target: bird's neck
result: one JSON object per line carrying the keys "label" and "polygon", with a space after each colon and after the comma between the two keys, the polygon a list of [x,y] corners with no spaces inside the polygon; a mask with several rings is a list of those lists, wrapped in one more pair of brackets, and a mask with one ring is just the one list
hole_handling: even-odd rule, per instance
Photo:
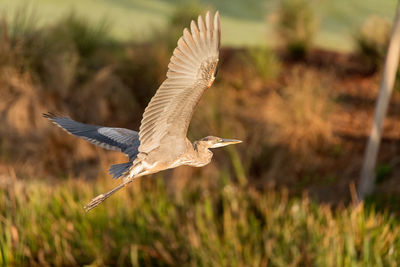
{"label": "bird's neck", "polygon": [[202,162],[202,167],[210,162],[213,155],[213,154],[204,143],[197,141],[196,140],[193,144],[194,153],[197,160],[197,161]]}

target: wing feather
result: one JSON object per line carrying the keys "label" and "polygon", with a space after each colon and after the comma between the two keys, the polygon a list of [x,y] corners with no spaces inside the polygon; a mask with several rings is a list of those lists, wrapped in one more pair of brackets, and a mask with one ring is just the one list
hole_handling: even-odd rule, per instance
{"label": "wing feather", "polygon": [[[192,37],[192,36],[186,28],[185,28],[183,32],[183,38],[187,46],[190,50],[190,52],[196,60],[201,61],[201,55],[198,54],[195,43]],[[193,74],[192,72],[191,74]]]}
{"label": "wing feather", "polygon": [[116,128],[93,125],[86,124],[75,121],[67,117],[60,116],[56,116],[52,114],[44,114],[44,117],[48,119],[61,128],[69,133],[92,143],[106,149],[119,151],[128,155],[131,159],[137,156],[139,144],[139,137],[137,132],[128,129],[120,128]]}
{"label": "wing feather", "polygon": [[[217,11],[213,20],[208,11],[204,20],[200,15],[196,24],[193,20],[190,24],[190,31],[184,28],[183,35],[179,40],[168,65],[167,78],[161,85],[145,110],[140,128],[139,135],[140,143],[139,152],[144,153],[148,153],[154,149],[163,145],[174,146],[178,150],[179,147],[184,147],[188,127],[195,108],[205,90],[210,87],[214,79],[215,68],[218,62],[220,39],[220,30],[219,15]],[[169,143],[163,144],[163,140]],[[168,136],[167,140],[164,139]]]}

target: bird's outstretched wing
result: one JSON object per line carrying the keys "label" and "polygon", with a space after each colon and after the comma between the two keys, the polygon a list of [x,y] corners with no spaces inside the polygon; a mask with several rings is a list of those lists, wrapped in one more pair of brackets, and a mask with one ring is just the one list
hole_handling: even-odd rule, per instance
{"label": "bird's outstretched wing", "polygon": [[167,78],[161,85],[145,110],[141,124],[139,134],[140,141],[139,152],[143,153],[147,153],[160,146],[164,143],[170,147],[173,146],[178,150],[184,146],[187,132],[190,121],[196,106],[205,90],[210,87],[213,81],[218,61],[220,42],[220,24],[218,11],[215,15],[213,20],[208,11],[204,21],[200,15],[196,24],[194,21],[191,22],[190,31],[185,28],[168,66]]}
{"label": "bird's outstretched wing", "polygon": [[124,153],[128,155],[130,159],[134,159],[138,153],[138,148],[140,143],[138,133],[134,131],[128,129],[120,128],[115,128],[91,125],[86,124],[78,122],[66,117],[57,116],[50,114],[43,114],[43,116],[47,118],[67,132],[83,139],[101,147],[106,149],[119,151]]}

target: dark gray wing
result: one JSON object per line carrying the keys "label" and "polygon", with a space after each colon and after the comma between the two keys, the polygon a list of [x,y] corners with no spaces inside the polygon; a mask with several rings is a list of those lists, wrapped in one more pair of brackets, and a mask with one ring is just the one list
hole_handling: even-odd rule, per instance
{"label": "dark gray wing", "polygon": [[138,132],[122,128],[115,128],[92,125],[90,125],[78,122],[66,117],[57,116],[50,114],[43,114],[44,117],[47,118],[60,127],[69,133],[88,141],[103,148],[122,152],[128,155],[131,161],[137,156],[140,143],[139,139]]}

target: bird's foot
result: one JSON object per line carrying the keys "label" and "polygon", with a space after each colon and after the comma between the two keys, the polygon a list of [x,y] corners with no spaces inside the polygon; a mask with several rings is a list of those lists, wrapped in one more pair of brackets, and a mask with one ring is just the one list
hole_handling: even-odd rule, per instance
{"label": "bird's foot", "polygon": [[85,211],[87,212],[96,207],[97,206],[107,198],[106,195],[102,194],[94,198],[85,206],[84,207]]}

